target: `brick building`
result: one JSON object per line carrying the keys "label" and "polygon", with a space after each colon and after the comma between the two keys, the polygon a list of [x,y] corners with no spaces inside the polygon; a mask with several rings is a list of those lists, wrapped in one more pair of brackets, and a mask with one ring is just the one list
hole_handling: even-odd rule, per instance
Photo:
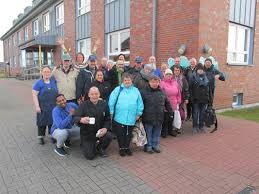
{"label": "brick building", "polygon": [[97,57],[106,56],[113,60],[120,53],[124,53],[127,60],[133,62],[137,55],[143,56],[146,63],[150,55],[156,55],[158,63],[166,62],[168,58],[177,56],[179,48],[183,43],[186,47],[185,57],[194,57],[198,59],[202,56],[207,57],[203,50],[205,44],[209,45],[212,49],[211,55],[216,58],[220,70],[226,73],[227,82],[217,82],[216,97],[216,108],[227,108],[238,105],[245,105],[258,103],[259,89],[256,78],[259,73],[259,46],[258,42],[259,32],[256,27],[259,23],[259,17],[258,4],[256,0],[150,0],[34,0],[31,6],[25,8],[24,13],[19,15],[18,19],[14,20],[13,27],[0,38],[4,41],[4,60],[9,63],[13,69],[19,72],[21,67],[30,67],[37,66],[39,62],[39,48],[42,52],[43,64],[53,65],[59,63],[61,50],[57,42],[58,37],[64,38],[66,48],[70,49],[70,53],[74,57],[76,52],[83,52],[87,57],[93,48],[97,48]]}

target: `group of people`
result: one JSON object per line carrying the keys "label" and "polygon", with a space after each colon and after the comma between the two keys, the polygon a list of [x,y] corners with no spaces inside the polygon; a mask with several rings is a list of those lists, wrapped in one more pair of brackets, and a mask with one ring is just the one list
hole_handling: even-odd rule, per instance
{"label": "group of people", "polygon": [[106,158],[107,155],[105,151],[115,136],[118,142],[119,152],[120,156],[132,156],[132,151],[130,145],[132,137],[132,133],[137,121],[141,121],[143,123],[147,139],[147,143],[144,147],[144,151],[148,153],[160,153],[160,136],[166,138],[168,134],[175,137],[182,132],[179,127],[174,126],[175,112],[180,110],[185,111],[187,116],[186,120],[192,120],[193,126],[192,130],[193,134],[200,132],[204,132],[204,125],[203,116],[207,106],[212,106],[213,102],[215,87],[215,80],[225,80],[224,74],[214,68],[211,60],[207,58],[204,65],[197,62],[195,58],[190,59],[190,66],[185,69],[181,67],[179,56],[175,60],[175,64],[169,68],[168,64],[162,63],[158,69],[155,56],[150,56],[148,64],[143,65],[143,57],[137,56],[134,64],[125,65],[125,56],[121,53],[115,62],[102,58],[101,63],[97,65],[97,59],[95,55],[90,55],[86,63],[84,63],[84,56],[81,52],[76,55],[76,62],[72,62],[70,55],[66,52],[62,57],[62,64],[56,67],[52,70],[47,66],[43,67],[42,72],[42,78],[36,81],[32,89],[33,100],[37,114],[38,138],[41,145],[45,143],[44,139],[46,127],[56,145],[54,151],[61,156],[65,156],[67,153],[65,148],[71,147],[71,139],[80,137],[80,146],[83,154],[87,159],[92,160],[98,155]]}

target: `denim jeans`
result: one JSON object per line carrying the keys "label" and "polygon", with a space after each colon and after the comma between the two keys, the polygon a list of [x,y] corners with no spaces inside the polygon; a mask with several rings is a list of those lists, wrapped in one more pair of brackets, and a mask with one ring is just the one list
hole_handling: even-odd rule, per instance
{"label": "denim jeans", "polygon": [[146,150],[151,150],[152,148],[157,149],[159,149],[160,142],[160,138],[162,127],[161,123],[159,126],[159,124],[155,125],[148,124],[144,124],[144,127],[146,132],[147,138],[147,143],[148,141],[146,148],[148,149]]}
{"label": "denim jeans", "polygon": [[193,103],[192,112],[193,124],[193,128],[198,129],[202,129],[204,126],[204,118],[203,118],[205,110],[206,110],[207,104],[201,103]]}

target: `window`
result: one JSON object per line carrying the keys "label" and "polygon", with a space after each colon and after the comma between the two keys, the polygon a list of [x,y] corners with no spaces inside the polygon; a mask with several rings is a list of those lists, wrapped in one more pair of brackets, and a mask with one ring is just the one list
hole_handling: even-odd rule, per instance
{"label": "window", "polygon": [[14,56],[13,59],[14,67],[16,67],[16,56]]}
{"label": "window", "polygon": [[26,67],[26,51],[25,50],[21,50],[21,54],[20,63],[22,67]]}
{"label": "window", "polygon": [[229,24],[228,43],[228,55],[227,59],[228,63],[237,64],[248,64],[249,62],[249,58],[251,50],[250,47],[250,38],[251,30],[250,28],[235,24],[231,23]]}
{"label": "window", "polygon": [[58,26],[64,23],[64,4],[62,3],[57,6],[56,7],[56,26]]}
{"label": "window", "polygon": [[14,34],[13,39],[13,46],[16,46],[16,38]]}
{"label": "window", "polygon": [[125,55],[126,57],[126,63],[129,63],[130,51],[130,31],[128,30],[124,30],[122,31],[116,32],[109,34],[108,35],[108,53],[107,51],[110,60],[116,61],[116,57],[121,53]]}
{"label": "window", "polygon": [[233,97],[232,107],[235,107],[243,105],[243,93],[236,93],[238,94],[234,94]]}
{"label": "window", "polygon": [[91,39],[89,38],[87,39],[85,39],[78,41],[78,52],[80,52],[84,54],[85,60],[85,62],[88,58],[90,54],[91,56]]}
{"label": "window", "polygon": [[33,35],[36,36],[39,34],[39,24],[38,20],[35,20],[33,23]]}
{"label": "window", "polygon": [[107,4],[112,2],[116,0],[105,0],[106,5]]}
{"label": "window", "polygon": [[47,13],[43,15],[43,32],[46,32],[50,30],[50,23],[49,12],[47,12]]}
{"label": "window", "polygon": [[24,41],[27,41],[29,38],[28,26],[27,25],[24,29]]}
{"label": "window", "polygon": [[53,57],[53,53],[51,52],[47,52],[47,62],[48,66],[54,67],[52,66],[54,66]]}
{"label": "window", "polygon": [[90,0],[78,0],[78,14],[79,16],[84,14],[90,11]]}
{"label": "window", "polygon": [[21,44],[22,43],[21,32],[20,30],[18,33],[18,44]]}

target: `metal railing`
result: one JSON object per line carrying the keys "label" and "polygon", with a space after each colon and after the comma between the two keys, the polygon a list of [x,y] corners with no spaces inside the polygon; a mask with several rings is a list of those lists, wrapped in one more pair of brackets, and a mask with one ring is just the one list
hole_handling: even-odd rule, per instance
{"label": "metal railing", "polygon": [[26,80],[37,79],[39,78],[41,74],[40,73],[40,68],[38,67],[32,67],[30,68],[24,68],[22,72],[21,79]]}

